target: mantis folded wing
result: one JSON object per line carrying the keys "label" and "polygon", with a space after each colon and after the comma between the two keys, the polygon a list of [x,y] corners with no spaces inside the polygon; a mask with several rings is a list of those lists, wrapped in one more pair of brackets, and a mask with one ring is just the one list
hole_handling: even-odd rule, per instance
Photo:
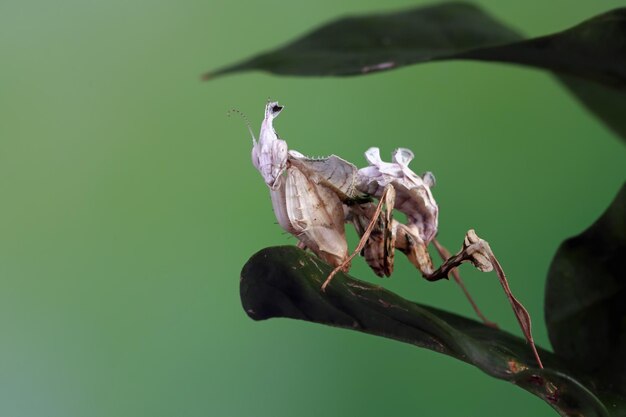
{"label": "mantis folded wing", "polygon": [[298,238],[302,244],[313,251],[323,260],[333,266],[342,265],[348,256],[347,242],[345,234],[343,205],[340,199],[331,189],[318,184],[304,173],[295,164],[288,164],[285,177],[280,186],[275,190],[271,190],[271,198],[275,213],[280,225],[287,231]]}
{"label": "mantis folded wing", "polygon": [[[438,226],[438,208],[430,189],[435,183],[434,176],[428,172],[422,176],[416,174],[407,166],[414,156],[410,150],[401,148],[394,151],[391,162],[382,161],[378,148],[370,148],[364,153],[370,165],[359,170],[352,164],[335,155],[321,159],[310,159],[295,151],[288,151],[287,143],[279,138],[273,127],[273,120],[284,109],[276,101],[266,104],[264,119],[258,141],[253,137],[252,161],[269,187],[274,211],[281,227],[299,240],[299,246],[308,248],[326,262],[335,267],[322,286],[324,291],[338,270],[349,270],[351,259],[361,250],[367,262],[378,276],[389,276],[393,273],[394,249],[402,251],[428,281],[434,281],[445,278],[452,274],[461,287],[479,316],[489,325],[493,325],[481,313],[465,288],[456,269],[462,262],[470,262],[479,270],[485,272],[495,269],[524,334],[531,346],[539,366],[543,367],[533,341],[529,314],[512,294],[503,271],[487,242],[479,238],[473,230],[468,231],[461,250],[452,257],[435,239]],[[345,222],[352,223],[361,238],[355,250],[349,256],[345,232]],[[441,266],[435,270],[427,246],[432,242],[445,260]],[[407,216],[406,224],[393,219],[394,208]]]}

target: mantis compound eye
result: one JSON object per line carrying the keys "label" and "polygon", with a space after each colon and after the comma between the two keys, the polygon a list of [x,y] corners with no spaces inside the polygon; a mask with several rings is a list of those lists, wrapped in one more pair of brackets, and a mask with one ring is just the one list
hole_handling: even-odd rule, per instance
{"label": "mantis compound eye", "polygon": [[268,119],[273,119],[277,117],[284,108],[285,107],[281,105],[277,102],[268,102],[266,106],[265,114],[265,118]]}

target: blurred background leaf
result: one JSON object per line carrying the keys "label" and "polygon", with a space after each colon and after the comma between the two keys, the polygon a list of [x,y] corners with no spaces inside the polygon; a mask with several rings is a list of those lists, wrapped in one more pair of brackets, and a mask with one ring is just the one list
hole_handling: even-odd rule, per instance
{"label": "blurred background leaf", "polygon": [[626,281],[624,265],[626,251],[626,183],[621,189],[610,206],[596,222],[581,234],[564,241],[558,250],[549,271],[546,289],[546,307],[545,314],[550,340],[556,354],[566,359],[570,367],[596,376],[597,384],[626,396]]}
{"label": "blurred background leaf", "polygon": [[472,4],[453,2],[421,7],[395,13],[343,18],[327,24],[280,48],[253,57],[240,63],[207,73],[205,79],[240,71],[261,70],[284,75],[315,76],[333,76],[360,75],[393,69],[408,65],[444,60],[461,59],[514,63],[553,71],[583,104],[626,140],[626,8],[616,9],[591,18],[567,30],[550,35],[526,40],[518,32],[503,24]]}

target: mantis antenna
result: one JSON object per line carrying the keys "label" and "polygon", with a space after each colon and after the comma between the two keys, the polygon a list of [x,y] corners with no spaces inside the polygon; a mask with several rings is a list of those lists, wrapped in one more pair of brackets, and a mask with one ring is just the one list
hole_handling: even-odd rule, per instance
{"label": "mantis antenna", "polygon": [[232,113],[236,113],[237,114],[243,118],[245,123],[252,138],[253,142],[253,144],[256,144],[256,139],[255,137],[252,129],[249,120],[245,114],[239,110],[234,108],[227,112],[227,116],[230,117]]}

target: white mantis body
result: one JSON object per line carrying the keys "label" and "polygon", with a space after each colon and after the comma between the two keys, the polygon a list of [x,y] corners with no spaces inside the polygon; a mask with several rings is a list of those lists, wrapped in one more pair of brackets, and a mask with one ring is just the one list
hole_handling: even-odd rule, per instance
{"label": "white mantis body", "polygon": [[[274,212],[281,227],[299,240],[299,246],[310,249],[324,261],[335,267],[322,286],[324,291],[338,271],[349,270],[351,259],[362,250],[367,262],[378,276],[389,276],[393,271],[394,249],[402,251],[428,281],[447,278],[450,273],[460,285],[476,311],[487,324],[492,325],[480,312],[464,287],[456,269],[462,262],[470,262],[484,273],[495,269],[524,334],[531,346],[538,364],[542,367],[531,333],[529,315],[522,305],[513,297],[501,267],[486,241],[479,238],[473,230],[467,231],[461,251],[452,257],[436,240],[438,224],[438,208],[431,191],[436,181],[429,171],[420,177],[407,166],[414,156],[410,150],[401,148],[394,151],[391,162],[382,161],[378,148],[369,148],[365,154],[369,165],[359,170],[352,164],[335,155],[322,159],[310,159],[296,151],[289,151],[287,143],[279,138],[273,126],[273,121],[284,108],[276,102],[268,102],[258,141],[253,137],[252,161],[270,189]],[[355,250],[349,256],[344,223],[352,223],[361,238]],[[435,270],[427,247],[432,242],[444,260],[441,266]],[[393,218],[394,209],[406,214],[407,222],[402,224]]]}
{"label": "white mantis body", "polygon": [[258,142],[253,137],[252,162],[263,177],[270,190],[272,203],[278,222],[284,230],[297,237],[302,244],[314,252],[325,261],[334,266],[341,264],[348,256],[348,252],[344,224],[344,213],[341,200],[330,188],[317,186],[310,178],[311,174],[303,171],[295,164],[288,162],[295,157],[289,156],[286,142],[279,139],[273,127],[273,120],[283,109],[277,103],[268,103]]}

